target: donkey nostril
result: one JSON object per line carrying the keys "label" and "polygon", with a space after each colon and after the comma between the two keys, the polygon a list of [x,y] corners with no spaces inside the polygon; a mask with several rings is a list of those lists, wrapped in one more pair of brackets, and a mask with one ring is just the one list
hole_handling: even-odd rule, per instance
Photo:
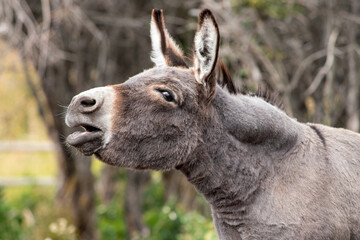
{"label": "donkey nostril", "polygon": [[81,100],[80,104],[84,107],[91,107],[95,105],[96,104],[96,100],[95,99],[87,98],[82,100]]}

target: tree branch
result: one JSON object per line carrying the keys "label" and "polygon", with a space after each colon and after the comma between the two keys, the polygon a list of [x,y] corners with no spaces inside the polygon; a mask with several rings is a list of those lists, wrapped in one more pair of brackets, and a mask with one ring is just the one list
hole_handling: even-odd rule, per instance
{"label": "tree branch", "polygon": [[308,96],[315,92],[324,77],[330,70],[333,65],[334,61],[335,49],[335,44],[339,33],[339,29],[333,29],[333,30],[330,35],[329,38],[327,46],[327,55],[325,64],[320,69],[314,79],[312,83],[305,92],[305,96]]}

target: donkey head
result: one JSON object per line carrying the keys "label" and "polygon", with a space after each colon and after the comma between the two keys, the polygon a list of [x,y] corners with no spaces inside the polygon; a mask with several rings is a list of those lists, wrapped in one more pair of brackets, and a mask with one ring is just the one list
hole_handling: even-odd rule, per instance
{"label": "donkey head", "polygon": [[217,62],[219,47],[219,31],[215,20],[210,10],[203,10],[199,16],[198,26],[194,41],[194,48],[193,66],[189,68],[181,51],[166,29],[163,17],[162,10],[152,10],[151,31],[152,50],[151,59],[155,63],[155,67],[134,76],[122,84],[96,88],[83,92],[74,97],[69,105],[66,117],[66,124],[70,127],[84,127],[84,132],[77,131],[67,137],[67,143],[75,147],[85,155],[95,154],[100,160],[112,165],[141,169],[168,169],[173,168],[185,162],[201,140],[202,124],[204,118],[210,110],[212,101],[215,95],[216,83],[214,70]]}

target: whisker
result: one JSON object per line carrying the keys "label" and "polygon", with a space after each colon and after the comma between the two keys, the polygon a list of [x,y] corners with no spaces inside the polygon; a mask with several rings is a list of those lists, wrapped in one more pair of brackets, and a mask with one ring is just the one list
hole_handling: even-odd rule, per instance
{"label": "whisker", "polygon": [[58,106],[62,108],[65,108],[67,110],[68,109],[68,105],[63,105],[59,103],[57,103]]}
{"label": "whisker", "polygon": [[63,117],[61,118],[65,119],[67,111],[66,110],[61,112],[60,112],[54,115],[57,117]]}

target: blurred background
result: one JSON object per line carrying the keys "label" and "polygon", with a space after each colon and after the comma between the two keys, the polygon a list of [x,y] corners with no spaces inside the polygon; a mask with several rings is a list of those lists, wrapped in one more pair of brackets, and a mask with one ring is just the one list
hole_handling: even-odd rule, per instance
{"label": "blurred background", "polygon": [[64,114],[72,96],[88,88],[123,82],[131,76],[154,65],[150,62],[149,20],[152,8],[164,8],[165,19],[169,31],[188,55],[192,55],[192,48],[199,10],[206,7],[212,10],[220,27],[221,43],[220,57],[230,69],[237,86],[244,91],[256,91],[260,88],[276,92],[287,113],[300,121],[310,121],[359,131],[359,88],[360,50],[359,46],[360,2],[356,0],[186,0],[179,1],[144,0],[0,0],[0,240],[55,240],[176,239],[180,240],[205,239],[217,239],[211,219],[210,208],[178,172],[137,172],[106,166],[95,159],[83,156],[64,144],[65,137],[72,131],[64,125]]}

